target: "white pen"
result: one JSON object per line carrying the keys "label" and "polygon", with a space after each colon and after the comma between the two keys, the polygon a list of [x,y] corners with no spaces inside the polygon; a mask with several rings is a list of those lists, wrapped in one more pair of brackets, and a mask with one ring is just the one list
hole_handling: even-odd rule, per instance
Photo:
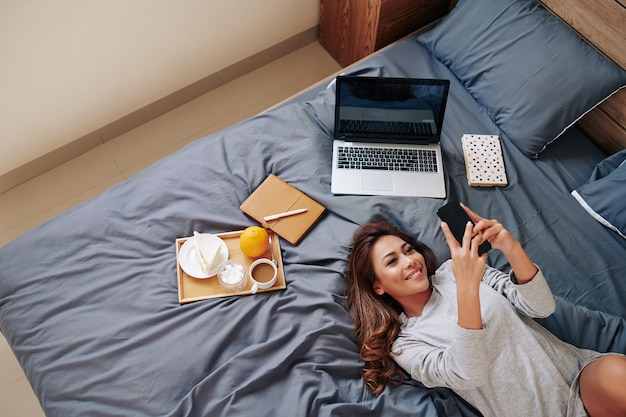
{"label": "white pen", "polygon": [[300,208],[302,209],[298,209],[281,213],[265,216],[264,219],[266,221],[270,221],[289,216],[300,214],[306,212],[307,212],[307,208]]}

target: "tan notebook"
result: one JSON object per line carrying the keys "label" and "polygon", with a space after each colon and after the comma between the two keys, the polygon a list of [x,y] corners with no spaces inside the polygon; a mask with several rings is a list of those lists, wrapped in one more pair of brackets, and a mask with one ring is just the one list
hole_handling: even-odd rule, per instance
{"label": "tan notebook", "polygon": [[498,135],[478,135],[466,134],[461,137],[467,173],[468,185],[473,186],[507,186],[507,179],[500,141]]}
{"label": "tan notebook", "polygon": [[[275,175],[271,173],[241,205],[240,209],[245,213],[253,218],[266,228],[270,229],[292,244],[297,244],[316,222],[325,211],[325,207],[320,204],[293,186],[285,182]],[[264,217],[276,214],[306,208],[306,212],[265,222]]]}

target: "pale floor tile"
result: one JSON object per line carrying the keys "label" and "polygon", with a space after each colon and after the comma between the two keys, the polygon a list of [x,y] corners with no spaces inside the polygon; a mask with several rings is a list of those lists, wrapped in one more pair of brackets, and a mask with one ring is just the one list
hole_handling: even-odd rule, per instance
{"label": "pale floor tile", "polygon": [[0,416],[15,417],[46,417],[26,377],[22,377],[10,385],[0,390]]}
{"label": "pale floor tile", "polygon": [[[319,80],[338,71],[340,67],[323,49],[318,43],[313,43],[237,79],[224,85],[224,86],[235,102],[248,107],[254,107],[257,112],[266,108],[292,95]],[[242,110],[246,110],[245,106]]]}
{"label": "pale floor tile", "polygon": [[140,160],[138,159],[129,165],[128,168],[122,171],[122,175],[127,179],[152,164],[166,156],[180,149],[193,141],[224,129],[236,123],[242,119],[232,116],[231,116],[224,119],[220,122],[197,133],[192,136],[187,138],[168,147],[157,153],[154,153],[146,156]]}
{"label": "pale floor tile", "polygon": [[36,397],[33,392],[17,360],[13,354],[5,338],[0,333],[0,416],[25,417],[34,417],[45,416]]}
{"label": "pale floor tile", "polygon": [[[290,97],[307,87],[338,72],[341,68],[319,44],[315,42],[233,81],[163,115],[83,155],[4,193],[0,193],[0,247],[30,229],[58,214],[101,193],[110,187],[194,140],[221,130],[239,121],[265,110]],[[37,417],[44,415],[18,363],[4,338],[0,334],[0,416]]]}
{"label": "pale floor tile", "polygon": [[3,233],[49,210],[62,204],[98,184],[102,183],[119,174],[119,169],[104,146],[100,146],[47,172],[19,186],[0,194],[0,233]]}
{"label": "pale floor tile", "polygon": [[83,192],[77,194],[58,205],[50,207],[39,214],[29,218],[25,221],[15,225],[9,229],[0,233],[0,247],[1,247],[35,227],[41,224],[55,216],[79,204],[97,196],[112,186],[126,179],[122,174],[117,174],[112,177],[87,189]]}
{"label": "pale floor tile", "polygon": [[[16,382],[20,379],[24,377],[24,373],[6,340],[2,334],[0,334],[0,369],[2,370],[0,373],[0,390]],[[1,412],[0,415],[4,415]]]}
{"label": "pale floor tile", "polygon": [[341,68],[319,44],[315,42],[218,88],[119,137],[105,143],[126,179],[127,178],[192,141],[223,129],[239,121],[263,111],[288,98],[314,83],[336,72]]}
{"label": "pale floor tile", "polygon": [[139,163],[145,166],[142,162],[147,160],[151,161],[155,155],[160,155],[163,151],[192,137],[200,132],[234,114],[238,116],[238,109],[224,89],[220,87],[130,131],[103,144],[111,153],[121,171],[127,170]]}

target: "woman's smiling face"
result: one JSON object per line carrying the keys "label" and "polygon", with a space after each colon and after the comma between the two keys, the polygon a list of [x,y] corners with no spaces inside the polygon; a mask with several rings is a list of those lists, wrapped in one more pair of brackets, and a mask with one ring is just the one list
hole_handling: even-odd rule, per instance
{"label": "woman's smiling face", "polygon": [[377,278],[373,286],[375,292],[379,295],[387,294],[403,305],[403,299],[430,290],[430,283],[424,257],[408,243],[395,235],[387,235],[379,238],[373,246],[370,254],[374,272]]}

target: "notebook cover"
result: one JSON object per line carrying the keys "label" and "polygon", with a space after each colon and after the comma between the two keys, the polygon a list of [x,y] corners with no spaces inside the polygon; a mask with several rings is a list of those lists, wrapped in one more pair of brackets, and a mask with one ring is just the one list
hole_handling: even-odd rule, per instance
{"label": "notebook cover", "polygon": [[[317,221],[325,211],[325,207],[314,200],[293,186],[285,182],[274,174],[270,174],[239,207],[242,211],[257,221],[264,227],[270,229],[295,246]],[[266,222],[263,217],[297,209],[306,208],[306,212]]]}
{"label": "notebook cover", "polygon": [[461,137],[465,161],[468,183],[471,186],[504,186],[508,185],[500,141],[498,135],[488,135],[466,134]]}

